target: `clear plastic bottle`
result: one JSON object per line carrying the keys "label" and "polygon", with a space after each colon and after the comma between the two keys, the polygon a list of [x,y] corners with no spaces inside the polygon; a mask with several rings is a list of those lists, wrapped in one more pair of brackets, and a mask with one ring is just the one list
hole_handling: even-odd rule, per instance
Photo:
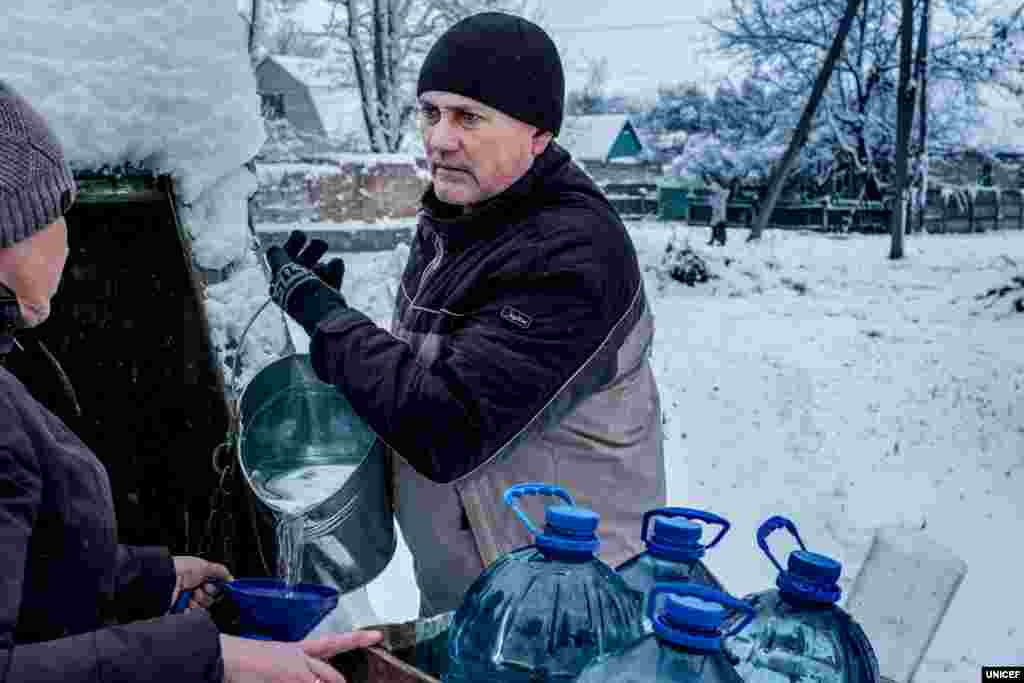
{"label": "clear plastic bottle", "polygon": [[[448,640],[449,663],[443,679],[447,683],[536,683],[573,681],[588,662],[604,653],[616,650],[641,636],[639,602],[620,576],[594,555],[600,545],[596,532],[600,517],[592,511],[576,506],[570,495],[559,487],[542,484],[521,484],[508,489],[504,498],[535,537],[535,544],[510,552],[497,560],[471,585],[454,617]],[[559,496],[569,504],[546,507],[544,530],[537,530],[516,503],[525,495]]]}
{"label": "clear plastic bottle", "polygon": [[[648,594],[646,615],[653,625],[653,632],[616,653],[600,657],[587,666],[578,679],[579,683],[744,683],[722,652],[722,637],[736,634],[750,622],[755,612],[749,605],[715,589],[690,583],[657,583]],[[745,617],[727,633],[722,632],[723,625],[732,618],[726,608],[744,613]],[[664,609],[656,610],[657,597],[667,593]]]}
{"label": "clear plastic bottle", "polygon": [[[730,522],[716,514],[700,510],[680,507],[663,507],[646,512],[642,521],[641,534],[647,550],[625,562],[615,569],[642,601],[643,626],[646,633],[651,631],[653,625],[647,616],[647,599],[651,588],[658,582],[690,582],[723,591],[723,587],[702,562],[705,552],[719,543],[730,527]],[[702,526],[690,520],[697,520],[722,527],[716,537],[706,545],[702,544]],[[653,534],[647,536],[653,520]]]}
{"label": "clear plastic bottle", "polygon": [[[862,628],[843,610],[836,605],[842,593],[837,582],[841,573],[841,565],[830,557],[807,551],[792,521],[774,515],[760,526],[757,533],[757,543],[779,571],[776,588],[744,597],[757,612],[749,628],[725,641],[724,650],[733,660],[737,671],[746,683],[880,683],[877,657]],[[787,569],[783,569],[769,550],[765,538],[780,527],[789,530],[802,548],[789,554]]]}

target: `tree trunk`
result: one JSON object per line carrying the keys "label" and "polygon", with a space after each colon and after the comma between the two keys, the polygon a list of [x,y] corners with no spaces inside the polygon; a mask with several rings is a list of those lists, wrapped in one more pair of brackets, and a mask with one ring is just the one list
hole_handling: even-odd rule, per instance
{"label": "tree trunk", "polygon": [[250,61],[254,60],[253,56],[256,45],[257,23],[258,21],[260,0],[251,0],[250,9],[250,16],[248,36],[248,52],[250,56]]}
{"label": "tree trunk", "polygon": [[749,236],[748,241],[759,239],[773,211],[785,180],[807,138],[815,112],[831,76],[834,67],[862,0],[847,0],[847,5],[836,35],[818,75],[796,130],[782,159],[773,171],[765,201]]}
{"label": "tree trunk", "polygon": [[919,137],[918,164],[921,174],[920,201],[918,211],[918,232],[923,232],[924,228],[928,197],[930,169],[930,156],[927,149],[928,141],[928,108],[927,91],[928,69],[929,40],[931,17],[931,0],[923,0],[922,17],[917,48],[916,70],[919,93],[919,114],[920,120]]}
{"label": "tree trunk", "polygon": [[391,123],[389,119],[390,109],[389,104],[390,90],[386,68],[386,55],[388,36],[387,19],[387,0],[372,0],[372,31],[373,69],[375,86],[377,123],[381,131],[386,151],[391,152]]}
{"label": "tree trunk", "polygon": [[355,5],[355,0],[345,0],[345,5],[347,12],[347,40],[353,60],[353,69],[362,104],[363,118],[371,148],[374,153],[379,153],[383,151],[380,138],[380,133],[374,103],[370,91],[369,76],[358,34],[358,9]]}
{"label": "tree trunk", "polygon": [[913,0],[902,0],[901,37],[901,49],[898,94],[897,131],[894,193],[890,226],[892,239],[889,258],[895,260],[904,258],[905,211],[907,202],[909,145],[914,104],[914,95],[911,83],[911,78],[913,31]]}

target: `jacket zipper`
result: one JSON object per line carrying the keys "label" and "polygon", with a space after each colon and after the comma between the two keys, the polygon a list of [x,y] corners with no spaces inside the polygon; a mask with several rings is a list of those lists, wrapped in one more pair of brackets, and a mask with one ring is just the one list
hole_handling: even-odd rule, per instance
{"label": "jacket zipper", "polygon": [[444,255],[444,244],[440,234],[434,233],[434,241],[436,252],[435,256],[424,271],[418,284],[411,306],[415,306],[426,282],[431,275],[435,272],[440,265]]}

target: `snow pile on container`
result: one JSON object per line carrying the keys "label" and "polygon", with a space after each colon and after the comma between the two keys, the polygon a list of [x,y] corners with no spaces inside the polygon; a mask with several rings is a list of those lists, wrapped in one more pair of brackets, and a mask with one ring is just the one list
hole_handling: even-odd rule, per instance
{"label": "snow pile on container", "polygon": [[[241,329],[268,293],[260,263],[249,249],[246,202],[257,186],[255,177],[243,166],[258,153],[266,135],[246,44],[246,24],[233,0],[82,0],[73,4],[51,0],[10,0],[4,4],[4,79],[31,101],[55,129],[75,170],[103,171],[130,164],[173,177],[180,205],[180,220],[191,235],[195,266],[228,274],[228,278],[211,289],[207,303],[213,339],[224,360]],[[259,344],[249,364],[255,366],[272,359],[284,334],[279,312],[266,312],[250,334]]]}

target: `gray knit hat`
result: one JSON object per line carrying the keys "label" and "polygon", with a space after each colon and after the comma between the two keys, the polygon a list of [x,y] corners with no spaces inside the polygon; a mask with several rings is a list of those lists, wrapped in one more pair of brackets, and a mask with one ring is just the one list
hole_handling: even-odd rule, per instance
{"label": "gray knit hat", "polygon": [[41,116],[30,106],[28,102],[4,82],[0,80],[0,248],[5,248],[29,237],[58,219],[71,206],[76,190],[76,185],[57,138]]}

